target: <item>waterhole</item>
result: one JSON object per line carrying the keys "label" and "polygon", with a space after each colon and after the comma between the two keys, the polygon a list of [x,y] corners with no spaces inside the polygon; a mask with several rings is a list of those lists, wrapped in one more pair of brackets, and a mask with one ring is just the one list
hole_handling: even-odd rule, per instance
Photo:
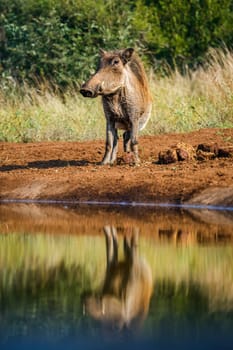
{"label": "waterhole", "polygon": [[141,348],[152,349],[233,349],[233,211],[228,211],[190,208],[127,206],[109,206],[58,204],[1,203],[0,208],[0,349],[79,349]]}

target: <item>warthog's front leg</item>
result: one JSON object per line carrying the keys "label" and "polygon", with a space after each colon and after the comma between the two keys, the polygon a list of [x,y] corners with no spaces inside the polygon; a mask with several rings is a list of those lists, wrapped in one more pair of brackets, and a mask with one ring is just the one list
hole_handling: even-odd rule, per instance
{"label": "warthog's front leg", "polygon": [[132,121],[132,127],[130,135],[130,144],[131,150],[133,153],[134,157],[134,161],[135,165],[137,165],[141,162],[140,161],[138,154],[138,139],[139,123],[137,119]]}
{"label": "warthog's front leg", "polygon": [[106,134],[106,141],[105,154],[101,164],[113,164],[115,161],[117,156],[118,144],[118,139],[117,130],[115,127],[115,123],[113,123],[109,121],[107,121]]}

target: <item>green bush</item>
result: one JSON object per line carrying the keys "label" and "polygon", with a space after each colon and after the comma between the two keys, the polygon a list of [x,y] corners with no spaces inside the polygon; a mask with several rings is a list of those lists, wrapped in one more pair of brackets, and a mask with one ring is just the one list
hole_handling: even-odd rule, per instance
{"label": "green bush", "polygon": [[201,63],[205,54],[210,46],[218,47],[224,43],[228,46],[232,46],[233,28],[233,0],[227,0],[164,0],[128,0],[121,2],[114,0],[99,1],[88,0],[0,0],[0,76],[2,81],[9,82],[23,82],[36,83],[49,80],[54,87],[62,88],[71,85],[80,84],[96,66],[99,48],[111,49],[120,47],[133,46],[137,48],[145,61],[156,70],[160,70],[164,63],[178,67],[182,70],[188,65],[194,67]]}
{"label": "green bush", "polygon": [[233,4],[232,0],[222,0],[221,2],[217,0],[161,0],[157,1],[149,0],[142,0],[137,2],[134,20],[136,31],[141,34],[141,41],[147,49],[147,55],[150,55],[150,60],[166,60],[171,65],[177,65],[181,68],[188,64],[190,66],[195,66],[201,62],[210,45],[216,47],[225,43],[230,46],[232,45],[232,28],[231,24],[233,19]]}

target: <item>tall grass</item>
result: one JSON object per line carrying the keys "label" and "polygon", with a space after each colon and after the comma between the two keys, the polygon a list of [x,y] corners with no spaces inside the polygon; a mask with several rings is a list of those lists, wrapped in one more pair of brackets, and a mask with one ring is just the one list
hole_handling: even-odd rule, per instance
{"label": "tall grass", "polygon": [[63,97],[49,90],[42,92],[37,89],[24,86],[24,91],[9,97],[8,94],[2,94],[1,98],[0,115],[0,140],[4,141],[19,142],[41,141],[52,140],[65,140],[69,141],[99,138],[103,137],[105,129],[101,103],[99,99],[93,100],[83,99],[77,92],[69,91]]}
{"label": "tall grass", "polygon": [[[210,50],[206,60],[206,64],[194,71],[188,70],[183,75],[177,70],[171,72],[162,78],[151,72],[149,80],[153,97],[153,109],[151,118],[143,133],[150,135],[167,132],[184,132],[206,127],[233,127],[233,53],[227,50]],[[105,134],[105,121],[100,99],[89,100],[82,97],[76,89],[71,89],[62,96],[43,85],[38,88],[31,88],[25,83],[23,87],[17,87],[13,80],[8,83],[0,84],[0,141],[22,142],[52,140],[82,140],[103,138]]]}
{"label": "tall grass", "polygon": [[146,132],[150,134],[168,132],[184,132],[207,127],[233,127],[233,53],[227,50],[217,50],[211,49],[208,54],[205,66],[199,67],[196,71],[187,70],[185,75],[181,75],[178,70],[172,72],[166,77],[158,79],[152,75],[151,82],[151,86],[154,98],[154,103],[153,114]]}

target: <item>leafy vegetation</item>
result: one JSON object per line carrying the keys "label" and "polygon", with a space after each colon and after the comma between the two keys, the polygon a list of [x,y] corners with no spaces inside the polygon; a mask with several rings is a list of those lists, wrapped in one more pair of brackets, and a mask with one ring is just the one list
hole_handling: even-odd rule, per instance
{"label": "leafy vegetation", "polygon": [[0,0],[0,21],[1,73],[2,79],[15,79],[21,82],[25,80],[32,82],[48,80],[61,87],[78,82],[85,78],[95,66],[99,48],[112,49],[118,47],[134,46],[139,50],[145,61],[156,70],[160,69],[164,62],[182,69],[188,65],[194,67],[201,63],[205,54],[210,47],[220,47],[224,42],[227,46],[232,47],[233,26],[233,0],[176,0],[172,1],[166,0],[138,0],[134,1],[128,0],[120,2],[115,0],[100,1],[86,0]]}

